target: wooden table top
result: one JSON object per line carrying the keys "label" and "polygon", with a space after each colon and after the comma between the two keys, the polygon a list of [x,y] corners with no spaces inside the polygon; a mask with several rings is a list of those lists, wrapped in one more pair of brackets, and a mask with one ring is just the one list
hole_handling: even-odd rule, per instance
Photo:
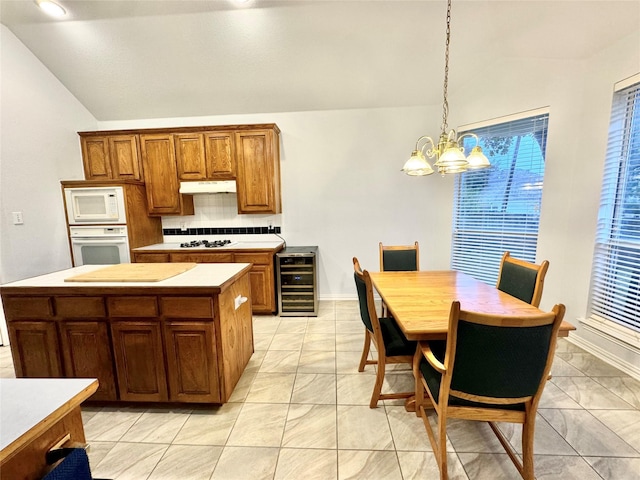
{"label": "wooden table top", "polygon": [[[539,309],[461,272],[453,271],[420,271],[416,272],[369,272],[374,286],[408,339],[413,340],[446,339],[449,317],[452,301],[460,301],[462,310],[509,315],[524,315],[540,313]],[[576,328],[564,320],[558,336],[567,336],[569,331]]]}

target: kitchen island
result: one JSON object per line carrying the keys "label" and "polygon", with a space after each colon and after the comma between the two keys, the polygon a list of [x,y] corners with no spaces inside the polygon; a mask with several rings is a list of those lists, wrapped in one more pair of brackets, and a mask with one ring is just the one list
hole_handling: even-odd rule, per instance
{"label": "kitchen island", "polygon": [[16,377],[59,377],[98,378],[100,387],[90,400],[159,402],[224,403],[228,400],[253,352],[253,338],[249,274],[252,264],[244,263],[196,264],[186,271],[160,281],[64,281],[74,277],[99,272],[105,265],[87,265],[10,283],[0,287],[10,338]]}

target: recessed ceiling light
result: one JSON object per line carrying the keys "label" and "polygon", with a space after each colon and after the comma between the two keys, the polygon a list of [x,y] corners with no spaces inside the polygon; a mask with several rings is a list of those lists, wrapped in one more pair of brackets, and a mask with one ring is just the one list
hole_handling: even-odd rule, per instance
{"label": "recessed ceiling light", "polygon": [[66,11],[63,7],[56,3],[50,0],[40,0],[36,1],[37,5],[46,13],[52,16],[57,17],[61,17],[66,15]]}

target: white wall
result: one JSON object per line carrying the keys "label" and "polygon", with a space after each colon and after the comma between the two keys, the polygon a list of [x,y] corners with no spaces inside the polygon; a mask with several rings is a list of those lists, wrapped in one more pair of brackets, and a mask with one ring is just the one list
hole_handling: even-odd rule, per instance
{"label": "white wall", "polygon": [[[82,166],[77,131],[96,128],[96,120],[5,26],[0,25],[0,69],[2,73],[0,98],[0,284],[70,267],[71,262],[67,240],[60,184],[60,179],[82,179]],[[24,225],[13,225],[11,212],[23,212]],[[6,344],[7,338],[4,317],[0,315],[0,335]]]}

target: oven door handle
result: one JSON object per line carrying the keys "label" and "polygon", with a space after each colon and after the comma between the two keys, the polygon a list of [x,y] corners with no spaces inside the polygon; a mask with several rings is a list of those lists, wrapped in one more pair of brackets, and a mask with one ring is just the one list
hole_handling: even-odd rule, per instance
{"label": "oven door handle", "polygon": [[89,238],[80,238],[76,237],[70,239],[73,244],[126,244],[127,242],[126,237],[116,236],[117,237]]}

